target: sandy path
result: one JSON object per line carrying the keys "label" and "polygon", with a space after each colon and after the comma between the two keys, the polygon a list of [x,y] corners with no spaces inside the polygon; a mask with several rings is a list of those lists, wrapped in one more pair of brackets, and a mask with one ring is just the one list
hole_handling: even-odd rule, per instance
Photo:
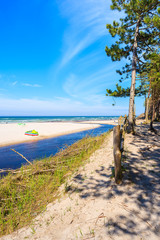
{"label": "sandy path", "polygon": [[[89,163],[77,173],[68,183],[70,186],[70,191],[66,194],[62,194],[62,197],[54,203],[48,205],[46,211],[36,218],[32,226],[21,229],[19,231],[0,239],[7,240],[37,239],[60,240],[88,239],[105,240],[111,239],[120,240],[160,240],[160,186],[159,182],[160,176],[160,149],[158,143],[160,136],[151,133],[147,131],[146,126],[142,128],[138,127],[137,131],[139,136],[126,135],[125,144],[125,159],[124,166],[126,170],[122,185],[117,186],[111,178],[111,167],[113,166],[112,147],[112,132],[101,148],[92,155]],[[62,186],[60,191],[64,192],[64,186]]]}

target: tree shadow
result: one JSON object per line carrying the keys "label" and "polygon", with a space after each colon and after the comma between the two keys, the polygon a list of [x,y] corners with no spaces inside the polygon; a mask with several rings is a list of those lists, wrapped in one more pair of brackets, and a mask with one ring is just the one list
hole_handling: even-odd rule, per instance
{"label": "tree shadow", "polygon": [[[72,181],[76,184],[76,188],[72,187],[71,192],[77,191],[82,199],[93,198],[97,199],[102,198],[108,201],[113,201],[116,205],[118,204],[120,211],[114,212],[112,216],[107,217],[107,221],[104,226],[106,230],[106,235],[112,236],[113,239],[118,239],[118,237],[129,239],[135,236],[135,239],[143,239],[147,236],[148,239],[160,239],[160,150],[159,145],[160,135],[148,131],[148,126],[138,127],[137,125],[136,130],[137,134],[133,138],[131,145],[135,151],[124,151],[123,166],[123,182],[120,186],[115,184],[112,174],[113,166],[107,168],[104,166],[100,166],[92,175],[87,178],[80,174],[76,175]],[[158,124],[154,127],[159,131],[160,131]]]}

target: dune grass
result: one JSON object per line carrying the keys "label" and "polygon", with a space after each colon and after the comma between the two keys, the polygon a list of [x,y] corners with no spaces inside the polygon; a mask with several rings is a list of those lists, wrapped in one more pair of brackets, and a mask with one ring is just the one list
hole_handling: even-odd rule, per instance
{"label": "dune grass", "polygon": [[88,136],[68,147],[62,150],[54,156],[40,160],[34,161],[32,165],[27,165],[23,166],[19,169],[14,172],[10,173],[5,177],[0,180],[0,236],[11,233],[16,230],[25,225],[29,224],[34,217],[46,209],[47,204],[55,200],[58,196],[58,189],[61,184],[64,183],[68,176],[74,173],[79,167],[83,165],[93,152],[100,147],[108,133],[105,133],[100,136],[94,137]]}

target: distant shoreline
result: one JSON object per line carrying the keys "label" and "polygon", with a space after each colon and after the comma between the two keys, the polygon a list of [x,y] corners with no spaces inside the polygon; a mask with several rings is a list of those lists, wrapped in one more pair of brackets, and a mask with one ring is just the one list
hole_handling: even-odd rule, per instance
{"label": "distant shoreline", "polygon": [[102,121],[110,120],[114,120],[118,119],[118,116],[52,116],[54,117],[48,116],[0,116],[0,124],[17,123],[22,123],[35,122],[39,123],[48,122],[80,122],[87,121],[85,122],[92,121],[99,121],[104,120]]}

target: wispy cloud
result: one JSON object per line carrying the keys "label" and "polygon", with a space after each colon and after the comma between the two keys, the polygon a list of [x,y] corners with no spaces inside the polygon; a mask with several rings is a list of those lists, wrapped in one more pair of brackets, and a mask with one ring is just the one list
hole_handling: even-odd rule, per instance
{"label": "wispy cloud", "polygon": [[19,81],[16,81],[12,82],[12,85],[15,86],[18,82]]}
{"label": "wispy cloud", "polygon": [[77,1],[69,0],[65,0],[59,4],[62,16],[66,18],[68,22],[68,26],[65,32],[63,42],[64,46],[63,46],[65,54],[63,56],[62,62],[62,66],[66,64],[78,54],[101,37],[107,34],[107,31],[105,25],[113,21],[117,17],[113,11],[110,11],[110,1],[102,0],[85,0]]}
{"label": "wispy cloud", "polygon": [[[70,96],[73,97],[86,98],[87,100],[86,96],[94,95],[95,96],[96,95],[100,97],[100,94],[105,91],[106,88],[111,86],[116,82],[113,76],[113,74],[115,71],[115,65],[114,64],[110,64],[112,65],[105,66],[98,70],[93,72],[91,75],[87,75],[86,77],[76,76],[75,74],[71,73],[64,83],[63,86],[64,91]],[[118,66],[118,64],[116,65],[116,66]]]}
{"label": "wispy cloud", "polygon": [[23,83],[22,85],[28,87],[33,87],[37,88],[42,87],[42,85],[36,84]]}
{"label": "wispy cloud", "polygon": [[68,78],[66,80],[63,85],[63,88],[68,95],[74,97],[78,96],[77,95],[77,92],[76,87],[77,89],[78,79],[77,80],[76,75],[72,74],[70,74]]}
{"label": "wispy cloud", "polygon": [[30,99],[20,98],[22,99],[16,99],[2,98],[1,96],[0,101],[0,112],[3,116],[4,115],[9,112],[11,116],[12,115],[50,115],[54,116],[67,115],[83,115],[81,116],[88,115],[104,115],[105,111],[107,115],[117,115],[123,112],[124,114],[127,113],[127,106],[123,106],[123,107],[117,105],[114,109],[111,105],[105,105],[98,102],[93,102],[87,105],[82,102],[78,101],[74,101],[69,99],[63,98],[58,99],[56,98],[52,100]]}

